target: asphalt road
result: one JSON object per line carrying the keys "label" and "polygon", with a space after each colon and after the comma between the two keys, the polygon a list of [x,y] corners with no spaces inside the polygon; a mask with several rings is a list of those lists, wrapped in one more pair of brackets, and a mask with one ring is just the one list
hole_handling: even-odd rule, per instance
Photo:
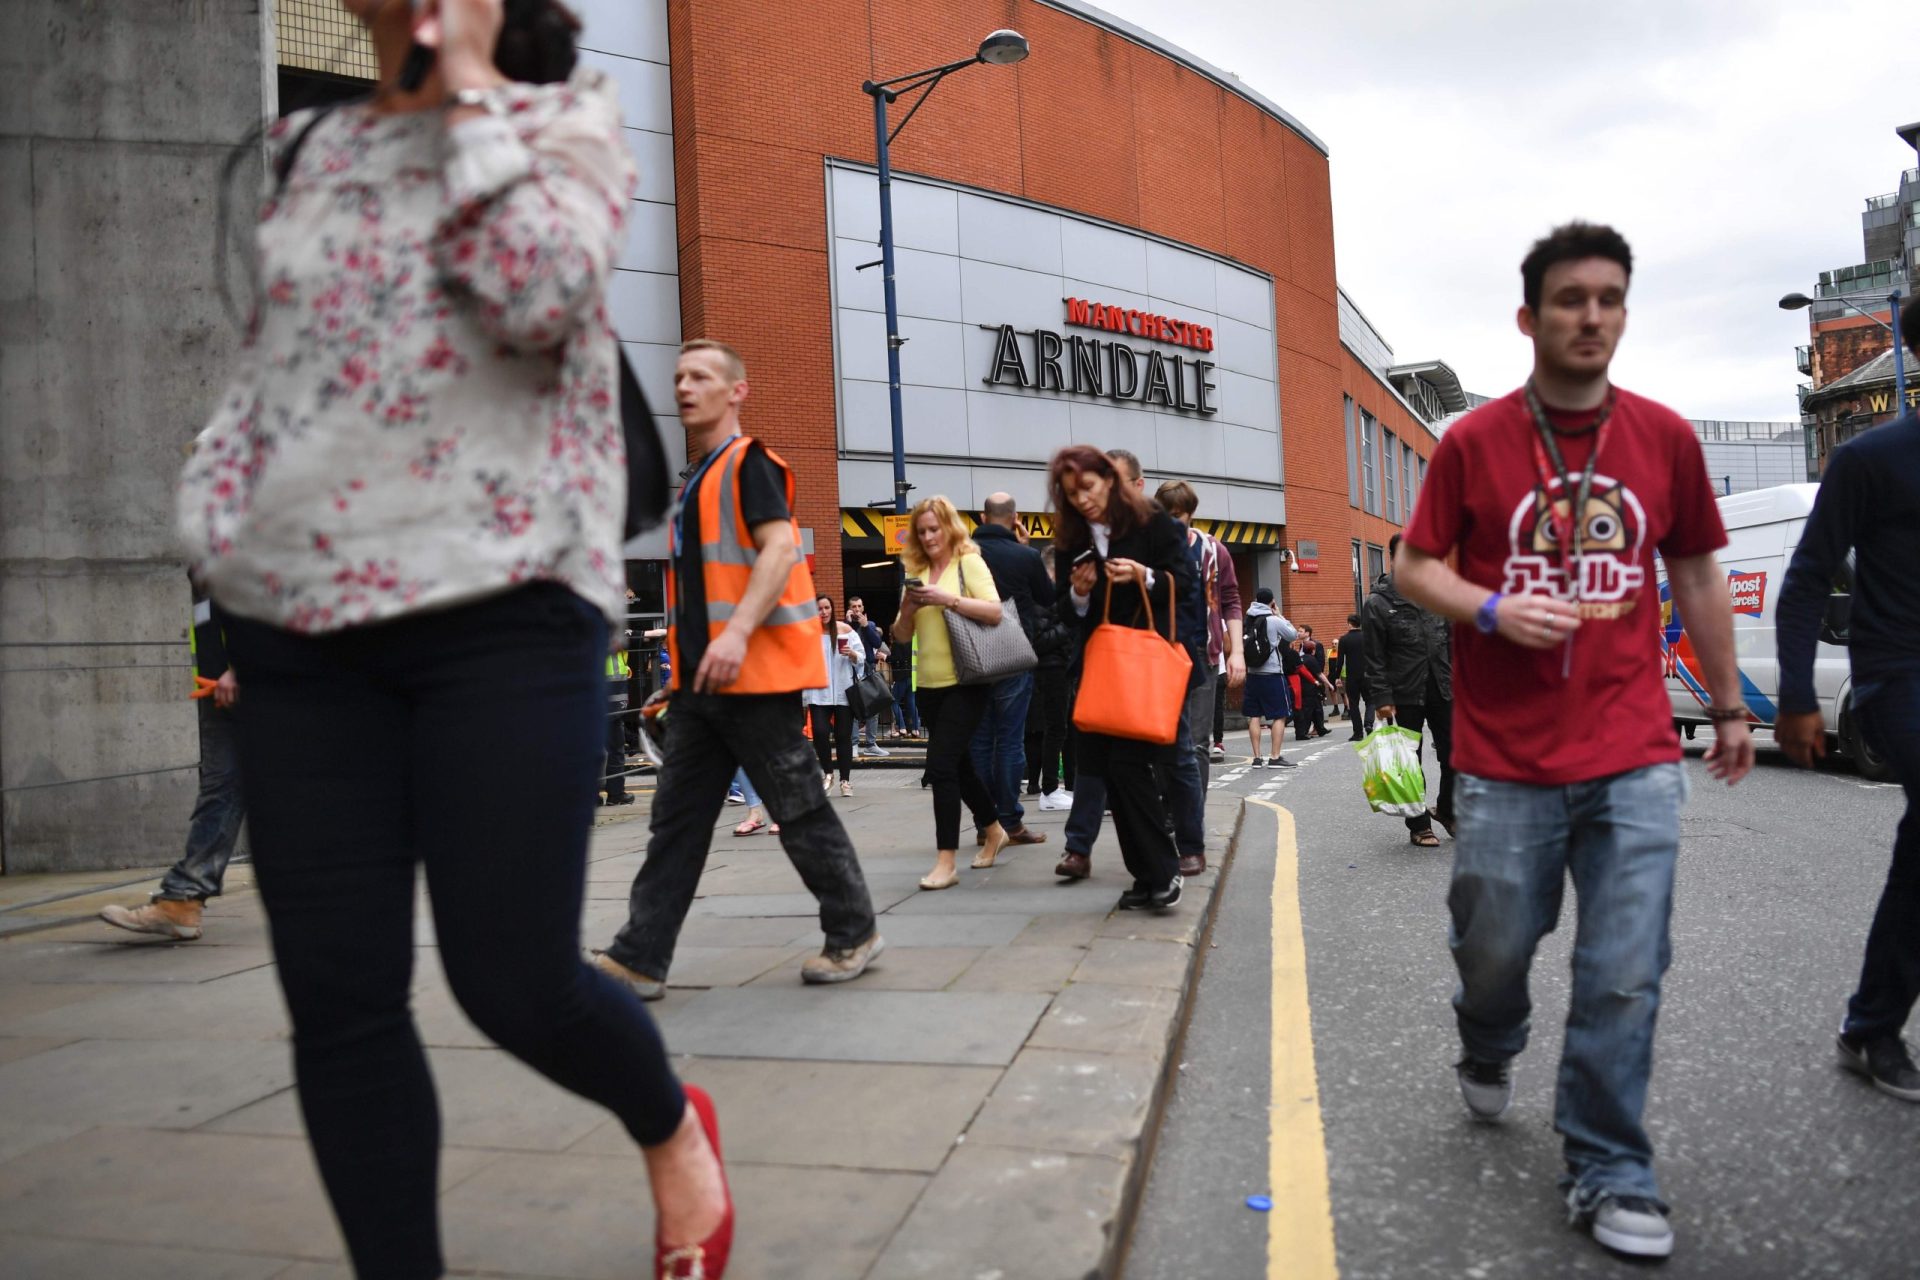
{"label": "asphalt road", "polygon": [[[1804,773],[1768,746],[1752,776],[1734,790],[1712,783],[1700,762],[1705,734],[1686,765],[1694,790],[1683,820],[1672,968],[1664,988],[1649,1117],[1664,1194],[1674,1205],[1677,1253],[1660,1271],[1674,1277],[1912,1277],[1920,1274],[1920,1194],[1914,1183],[1920,1108],[1880,1096],[1835,1066],[1832,1043],[1882,881],[1903,795],[1843,772]],[[1331,738],[1293,749],[1307,764],[1284,775],[1215,767],[1226,788],[1284,805],[1297,825],[1298,892],[1328,1188],[1340,1276],[1495,1279],[1637,1276],[1648,1268],[1615,1259],[1568,1226],[1554,1185],[1561,1167],[1551,1099],[1566,1005],[1572,893],[1534,965],[1534,1042],[1518,1062],[1516,1106],[1499,1127],[1469,1123],[1457,1095],[1444,901],[1450,852],[1412,849],[1399,820],[1368,813],[1342,721]],[[1275,825],[1251,820],[1224,887],[1177,1076],[1127,1260],[1126,1280],[1309,1275],[1268,1254],[1268,1216],[1246,1207],[1247,1196],[1268,1193],[1272,1168],[1311,1168],[1313,1152],[1288,1150],[1270,1167],[1268,1138],[1275,1046],[1301,1029],[1272,1026]]]}

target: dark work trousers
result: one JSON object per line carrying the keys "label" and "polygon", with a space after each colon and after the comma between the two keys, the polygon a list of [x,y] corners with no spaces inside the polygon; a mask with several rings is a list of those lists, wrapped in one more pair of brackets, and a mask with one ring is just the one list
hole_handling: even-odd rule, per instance
{"label": "dark work trousers", "polygon": [[1868,1040],[1900,1034],[1920,994],[1920,738],[1916,738],[1914,716],[1920,713],[1920,677],[1897,677],[1887,681],[1854,709],[1869,743],[1889,765],[1906,793],[1907,807],[1896,831],[1891,867],[1870,928],[1858,988],[1850,1000],[1843,1031]]}
{"label": "dark work trousers", "polygon": [[[1171,763],[1150,766],[1161,801],[1163,831],[1171,834],[1180,855],[1204,854],[1204,812],[1206,788],[1205,779],[1211,767],[1203,750],[1198,756],[1184,747],[1192,738],[1190,710],[1197,702],[1195,690],[1190,691],[1178,723],[1175,754]],[[1116,830],[1118,825],[1118,811],[1116,806]]]}
{"label": "dark work trousers", "polygon": [[586,850],[605,747],[607,622],[562,586],[538,583],[475,603],[327,634],[308,636],[233,617],[226,632],[235,667],[245,673],[244,714],[237,723],[257,876],[291,1020],[299,1100],[314,1154],[358,1275],[409,1278],[441,1275],[436,1184],[440,1130],[434,1087],[409,1008],[414,958],[416,873],[424,867],[442,963],[454,997],[483,1033],[557,1083],[612,1110],[643,1146],[665,1142],[683,1121],[685,1101],[653,1022],[631,992],[587,966],[578,949]]}
{"label": "dark work trousers", "polygon": [[623,803],[627,793],[625,755],[626,722],[634,717],[626,715],[629,704],[627,691],[628,683],[624,679],[618,682],[609,682],[606,687],[608,692],[606,732],[606,751],[603,779],[603,786],[608,804]]}
{"label": "dark work trousers", "polygon": [[[1068,734],[1068,681],[1066,669],[1060,667],[1041,667],[1035,671],[1036,685],[1035,698],[1041,721],[1040,765],[1037,776],[1037,786],[1042,793],[1051,793],[1061,785]],[[1071,789],[1070,775],[1065,783]]]}
{"label": "dark work trousers", "polygon": [[1430,678],[1424,703],[1419,705],[1400,705],[1396,707],[1396,721],[1399,726],[1422,734],[1420,752],[1423,760],[1425,747],[1430,739],[1441,772],[1437,799],[1426,813],[1406,818],[1405,822],[1409,832],[1430,831],[1436,814],[1445,825],[1453,825],[1455,775],[1451,760],[1451,700],[1442,697],[1435,683]]}
{"label": "dark work trousers", "polygon": [[1212,721],[1212,740],[1217,743],[1224,742],[1225,715],[1228,689],[1225,681],[1217,681],[1215,687]]}
{"label": "dark work trousers", "polygon": [[819,907],[826,947],[845,951],[866,942],[875,931],[874,913],[854,846],[822,790],[815,757],[801,731],[799,694],[732,695],[692,693],[683,689],[672,696],[664,758],[651,816],[647,855],[631,887],[628,921],[608,949],[608,954],[630,969],[660,981],[668,976],[677,938],[693,899],[735,769],[742,767],[779,827],[782,848]]}
{"label": "dark work trousers", "polygon": [[1072,789],[1073,801],[1064,832],[1064,845],[1067,852],[1090,856],[1094,843],[1098,838],[1107,804],[1107,786],[1103,777],[1081,770]]}
{"label": "dark work trousers", "polygon": [[822,775],[831,775],[834,771],[834,751],[838,752],[840,780],[849,781],[853,762],[854,717],[848,704],[833,705],[809,705],[806,709],[810,720],[813,746]]}
{"label": "dark work trousers", "polygon": [[924,778],[933,793],[937,851],[958,849],[961,805],[963,801],[977,829],[985,830],[998,822],[996,806],[987,786],[974,770],[969,747],[986,712],[990,689],[984,685],[952,686],[918,689],[919,710],[929,735]]}
{"label": "dark work trousers", "polygon": [[156,898],[164,900],[204,900],[222,893],[225,872],[232,858],[245,817],[241,777],[236,756],[236,721],[239,708],[218,709],[211,696],[198,699],[199,748],[198,791],[190,819],[183,856],[164,876]]}

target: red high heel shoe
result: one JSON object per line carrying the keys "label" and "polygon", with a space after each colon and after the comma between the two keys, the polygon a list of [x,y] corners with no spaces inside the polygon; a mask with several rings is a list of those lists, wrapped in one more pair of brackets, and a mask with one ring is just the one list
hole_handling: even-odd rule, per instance
{"label": "red high heel shoe", "polygon": [[727,1184],[716,1113],[711,1097],[698,1086],[684,1085],[684,1092],[698,1119],[716,1159],[720,1163],[726,1206],[723,1219],[707,1239],[697,1244],[668,1249],[656,1231],[655,1280],[722,1280],[730,1254],[735,1216],[730,1190]]}

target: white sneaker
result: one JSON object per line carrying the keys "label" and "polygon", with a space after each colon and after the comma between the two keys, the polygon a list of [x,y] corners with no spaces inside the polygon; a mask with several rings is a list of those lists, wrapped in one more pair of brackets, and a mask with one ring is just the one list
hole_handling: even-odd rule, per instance
{"label": "white sneaker", "polygon": [[869,744],[864,750],[867,755],[877,757],[889,757],[891,753],[888,749],[881,747],[876,744]]}
{"label": "white sneaker", "polygon": [[1060,811],[1071,811],[1073,804],[1073,793],[1062,787],[1043,794],[1038,801],[1038,809],[1043,812]]}
{"label": "white sneaker", "polygon": [[1674,1233],[1666,1213],[1656,1201],[1642,1196],[1608,1195],[1593,1209],[1590,1229],[1595,1240],[1608,1249],[1633,1257],[1666,1258],[1672,1254],[1674,1247]]}

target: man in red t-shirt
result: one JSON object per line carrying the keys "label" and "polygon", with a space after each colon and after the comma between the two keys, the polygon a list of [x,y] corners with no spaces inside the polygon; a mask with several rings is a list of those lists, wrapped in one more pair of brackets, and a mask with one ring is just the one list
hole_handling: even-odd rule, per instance
{"label": "man in red t-shirt", "polygon": [[1735,662],[1728,591],[1715,552],[1727,542],[1696,437],[1672,410],[1610,385],[1607,368],[1625,326],[1631,250],[1613,229],[1574,222],[1536,243],[1522,265],[1524,300],[1517,323],[1534,345],[1534,370],[1526,386],[1471,413],[1442,436],[1396,562],[1395,583],[1407,598],[1455,621],[1453,754],[1459,836],[1449,898],[1452,950],[1461,979],[1453,1000],[1465,1055],[1456,1068],[1465,1102],[1477,1119],[1498,1120],[1512,1100],[1511,1061],[1528,1041],[1528,967],[1539,939],[1556,925],[1565,877],[1571,873],[1578,898],[1571,1001],[1555,1101],[1569,1207],[1605,1247],[1636,1256],[1667,1257],[1674,1239],[1651,1167],[1652,1147],[1642,1124],[1661,981],[1670,957],[1668,926],[1686,780],[1657,656],[1660,609],[1654,554],[1664,559],[1675,607],[1685,616],[1712,695],[1716,740],[1705,756],[1708,774],[1731,785],[1751,769],[1753,750]]}

